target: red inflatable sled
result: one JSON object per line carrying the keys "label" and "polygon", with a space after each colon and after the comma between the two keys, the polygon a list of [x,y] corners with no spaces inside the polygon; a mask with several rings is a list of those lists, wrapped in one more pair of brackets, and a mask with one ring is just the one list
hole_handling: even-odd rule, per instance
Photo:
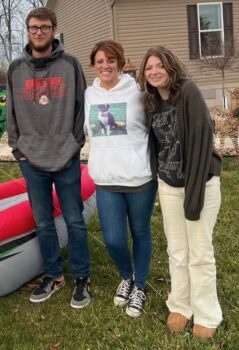
{"label": "red inflatable sled", "polygon": [[[4,183],[0,184],[0,296],[5,295],[17,289],[22,285],[40,274],[42,270],[42,263],[38,240],[35,229],[35,224],[26,191],[26,186],[24,178],[20,178]],[[88,173],[87,165],[81,165],[81,193],[84,204],[84,210],[83,214],[86,221],[87,222],[93,213],[96,207],[95,190],[95,185]],[[53,190],[54,206],[54,218],[57,231],[60,249],[67,244],[67,231],[56,193]]]}

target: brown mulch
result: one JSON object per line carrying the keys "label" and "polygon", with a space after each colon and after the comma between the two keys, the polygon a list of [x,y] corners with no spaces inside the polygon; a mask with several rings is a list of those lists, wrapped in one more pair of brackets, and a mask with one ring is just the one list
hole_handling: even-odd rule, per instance
{"label": "brown mulch", "polygon": [[[81,160],[88,160],[89,146],[89,144],[87,140],[84,146],[81,151]],[[16,159],[12,156],[10,149],[8,153],[7,151],[6,154],[1,154],[1,151],[0,154],[0,161],[11,161]],[[4,146],[8,144],[8,140],[7,133],[5,132],[0,140],[0,148],[1,150],[1,145],[5,145]]]}
{"label": "brown mulch", "polygon": [[[218,150],[221,155],[239,155],[239,118],[234,116],[232,110],[226,110],[221,107],[215,107],[210,109],[211,116],[214,124],[215,133],[216,137],[220,140],[220,145]],[[231,139],[231,145],[229,149],[226,145],[226,140]]]}
{"label": "brown mulch", "polygon": [[[221,148],[219,151],[222,155],[227,154],[235,155],[239,155],[239,117],[233,116],[232,110],[226,110],[222,107],[214,107],[210,108],[210,112],[214,125],[215,130],[215,134],[220,140]],[[88,160],[89,148],[89,144],[87,140],[81,152],[81,160]],[[224,141],[227,137],[231,138],[234,148],[225,150],[223,149],[224,145]],[[13,160],[15,159],[9,152],[6,154],[0,154],[0,161]],[[7,133],[5,132],[0,140],[0,145],[7,145],[8,140],[7,137]]]}

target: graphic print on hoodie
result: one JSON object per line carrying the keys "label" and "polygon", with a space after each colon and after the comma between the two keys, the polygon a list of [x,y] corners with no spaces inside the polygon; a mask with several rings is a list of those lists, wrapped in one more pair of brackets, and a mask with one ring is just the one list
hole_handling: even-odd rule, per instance
{"label": "graphic print on hoodie", "polygon": [[88,135],[90,144],[90,149],[88,163],[89,174],[97,185],[128,186],[139,186],[151,180],[152,176],[149,159],[148,136],[148,126],[143,106],[141,99],[143,94],[133,78],[127,74],[123,74],[117,84],[109,90],[104,89],[101,85],[98,77],[94,80],[93,85],[88,87],[85,93],[85,129]]}
{"label": "graphic print on hoodie", "polygon": [[107,104],[91,105],[90,109],[89,118],[89,122],[92,133],[92,137],[101,136],[111,136],[122,135],[127,134],[126,124],[127,118],[126,120],[127,110],[127,103],[110,103],[112,104]]}
{"label": "graphic print on hoodie", "polygon": [[63,77],[55,76],[53,77],[47,77],[35,79],[31,79],[25,80],[24,85],[21,89],[21,99],[24,101],[38,101],[39,104],[44,105],[48,104],[53,98],[61,98],[67,96],[67,87],[62,78]]}

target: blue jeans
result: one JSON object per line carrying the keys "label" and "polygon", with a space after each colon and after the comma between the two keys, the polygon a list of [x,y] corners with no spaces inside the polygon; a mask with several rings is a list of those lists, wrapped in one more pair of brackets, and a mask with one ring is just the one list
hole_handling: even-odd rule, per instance
{"label": "blue jeans", "polygon": [[[150,222],[157,189],[157,184],[153,184],[151,187],[141,192],[129,193],[117,192],[113,192],[97,188],[96,196],[100,222],[102,227],[105,244],[109,254],[113,260],[122,278],[126,279],[131,278],[135,273],[135,285],[139,288],[144,288],[145,286],[150,266],[152,248]],[[128,218],[133,244],[133,264],[128,244],[127,219]]]}
{"label": "blue jeans", "polygon": [[73,278],[90,276],[90,267],[88,246],[87,239],[87,228],[82,214],[83,208],[83,204],[80,193],[80,164],[78,159],[74,159],[69,167],[60,171],[49,172],[40,170],[32,166],[25,160],[19,161],[20,167],[27,184],[29,198],[32,208],[37,230],[37,234],[39,241],[41,254],[43,261],[43,271],[46,276],[55,277],[60,277],[63,273],[63,258],[60,256],[58,238],[53,217],[53,207],[52,186],[54,182],[55,187],[61,207],[64,219],[67,227],[68,235],[69,263],[73,274]]}

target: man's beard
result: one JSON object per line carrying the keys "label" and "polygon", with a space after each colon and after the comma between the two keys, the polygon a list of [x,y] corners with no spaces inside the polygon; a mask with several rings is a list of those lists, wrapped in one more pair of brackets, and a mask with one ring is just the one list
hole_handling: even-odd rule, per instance
{"label": "man's beard", "polygon": [[52,45],[54,39],[53,35],[43,46],[41,45],[35,45],[33,41],[29,38],[29,44],[30,48],[36,51],[37,52],[41,53],[47,51]]}

